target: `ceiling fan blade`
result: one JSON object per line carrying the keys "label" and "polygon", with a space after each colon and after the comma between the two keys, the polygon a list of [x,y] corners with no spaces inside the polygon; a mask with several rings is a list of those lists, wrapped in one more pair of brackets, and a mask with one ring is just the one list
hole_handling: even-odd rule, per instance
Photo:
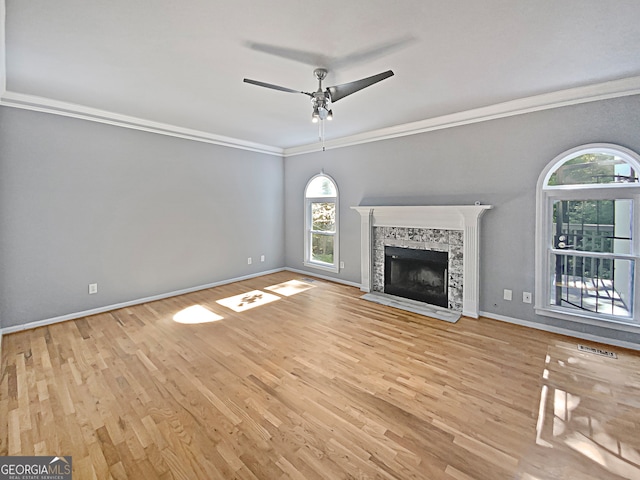
{"label": "ceiling fan blade", "polygon": [[300,91],[276,85],[255,80],[245,78],[243,81],[246,83],[268,88],[285,92],[290,93],[301,93],[307,95],[312,96],[312,94],[307,92]]}
{"label": "ceiling fan blade", "polygon": [[329,87],[327,89],[331,97],[331,101],[335,102],[345,97],[394,75],[393,71],[389,70],[388,71],[375,75],[355,81],[335,86]]}

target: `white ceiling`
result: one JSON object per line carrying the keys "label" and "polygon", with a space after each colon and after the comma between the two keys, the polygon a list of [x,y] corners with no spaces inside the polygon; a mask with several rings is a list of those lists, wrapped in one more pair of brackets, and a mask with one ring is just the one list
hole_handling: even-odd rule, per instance
{"label": "white ceiling", "polygon": [[[334,139],[546,93],[640,75],[640,0],[323,0],[227,0],[114,0],[106,1],[68,0],[5,0],[6,95],[25,94],[208,133],[283,148],[316,143],[318,127],[310,122],[311,107],[307,96],[266,89],[243,83],[245,77],[310,92],[318,87],[312,69],[322,66],[331,69],[324,86],[348,82],[391,69],[396,75],[334,104],[334,120],[326,125],[326,139]],[[309,64],[263,51],[301,50]]]}

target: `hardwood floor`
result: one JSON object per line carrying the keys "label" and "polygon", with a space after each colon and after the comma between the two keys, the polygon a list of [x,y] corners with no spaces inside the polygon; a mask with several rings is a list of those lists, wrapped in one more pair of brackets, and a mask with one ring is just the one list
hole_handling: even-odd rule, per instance
{"label": "hardwood floor", "polygon": [[[356,478],[458,480],[481,479],[640,479],[640,353],[596,344],[485,319],[463,318],[454,325],[361,300],[359,289],[283,272],[199,292],[5,336],[3,340],[0,391],[0,455],[72,455],[75,479],[329,479]],[[579,351],[578,342],[616,352],[617,360]]]}

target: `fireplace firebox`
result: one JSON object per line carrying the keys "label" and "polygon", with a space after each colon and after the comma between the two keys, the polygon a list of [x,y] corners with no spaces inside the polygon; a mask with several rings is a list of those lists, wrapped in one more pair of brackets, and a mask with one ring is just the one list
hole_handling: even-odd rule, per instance
{"label": "fireplace firebox", "polygon": [[429,304],[448,308],[448,253],[434,250],[423,250],[399,247],[385,246],[384,285],[384,293],[424,302]]}

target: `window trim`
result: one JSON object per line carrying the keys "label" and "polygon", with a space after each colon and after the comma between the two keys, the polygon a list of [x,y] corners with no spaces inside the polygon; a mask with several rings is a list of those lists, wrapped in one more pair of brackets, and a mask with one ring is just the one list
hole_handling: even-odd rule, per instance
{"label": "window trim", "polygon": [[[311,177],[305,186],[303,193],[304,201],[304,254],[303,265],[309,267],[336,273],[340,272],[339,251],[339,191],[336,181],[330,176],[322,172]],[[335,233],[331,234],[334,240],[333,264],[311,260],[311,235],[315,232],[311,227],[312,218],[311,211],[312,204],[316,202],[327,202],[327,201],[335,203]],[[319,177],[323,177],[332,182],[336,193],[335,197],[307,197],[307,191],[311,183]],[[317,232],[318,233],[327,234],[327,232]]]}
{"label": "window trim", "polygon": [[[559,154],[544,168],[539,177],[536,188],[535,270],[535,298],[534,311],[539,315],[593,325],[621,331],[640,332],[640,184],[618,184],[614,187],[609,184],[547,186],[553,172],[563,163],[579,155],[590,153],[608,153],[621,157],[640,174],[640,155],[619,145],[604,143],[594,143],[576,147]],[[549,219],[554,200],[572,200],[591,199],[631,199],[633,203],[633,233],[632,254],[625,257],[634,259],[633,280],[633,307],[632,318],[626,319],[611,315],[574,311],[549,304],[550,286],[548,281],[550,273],[550,263],[549,256],[552,252],[551,237],[552,224]]]}

